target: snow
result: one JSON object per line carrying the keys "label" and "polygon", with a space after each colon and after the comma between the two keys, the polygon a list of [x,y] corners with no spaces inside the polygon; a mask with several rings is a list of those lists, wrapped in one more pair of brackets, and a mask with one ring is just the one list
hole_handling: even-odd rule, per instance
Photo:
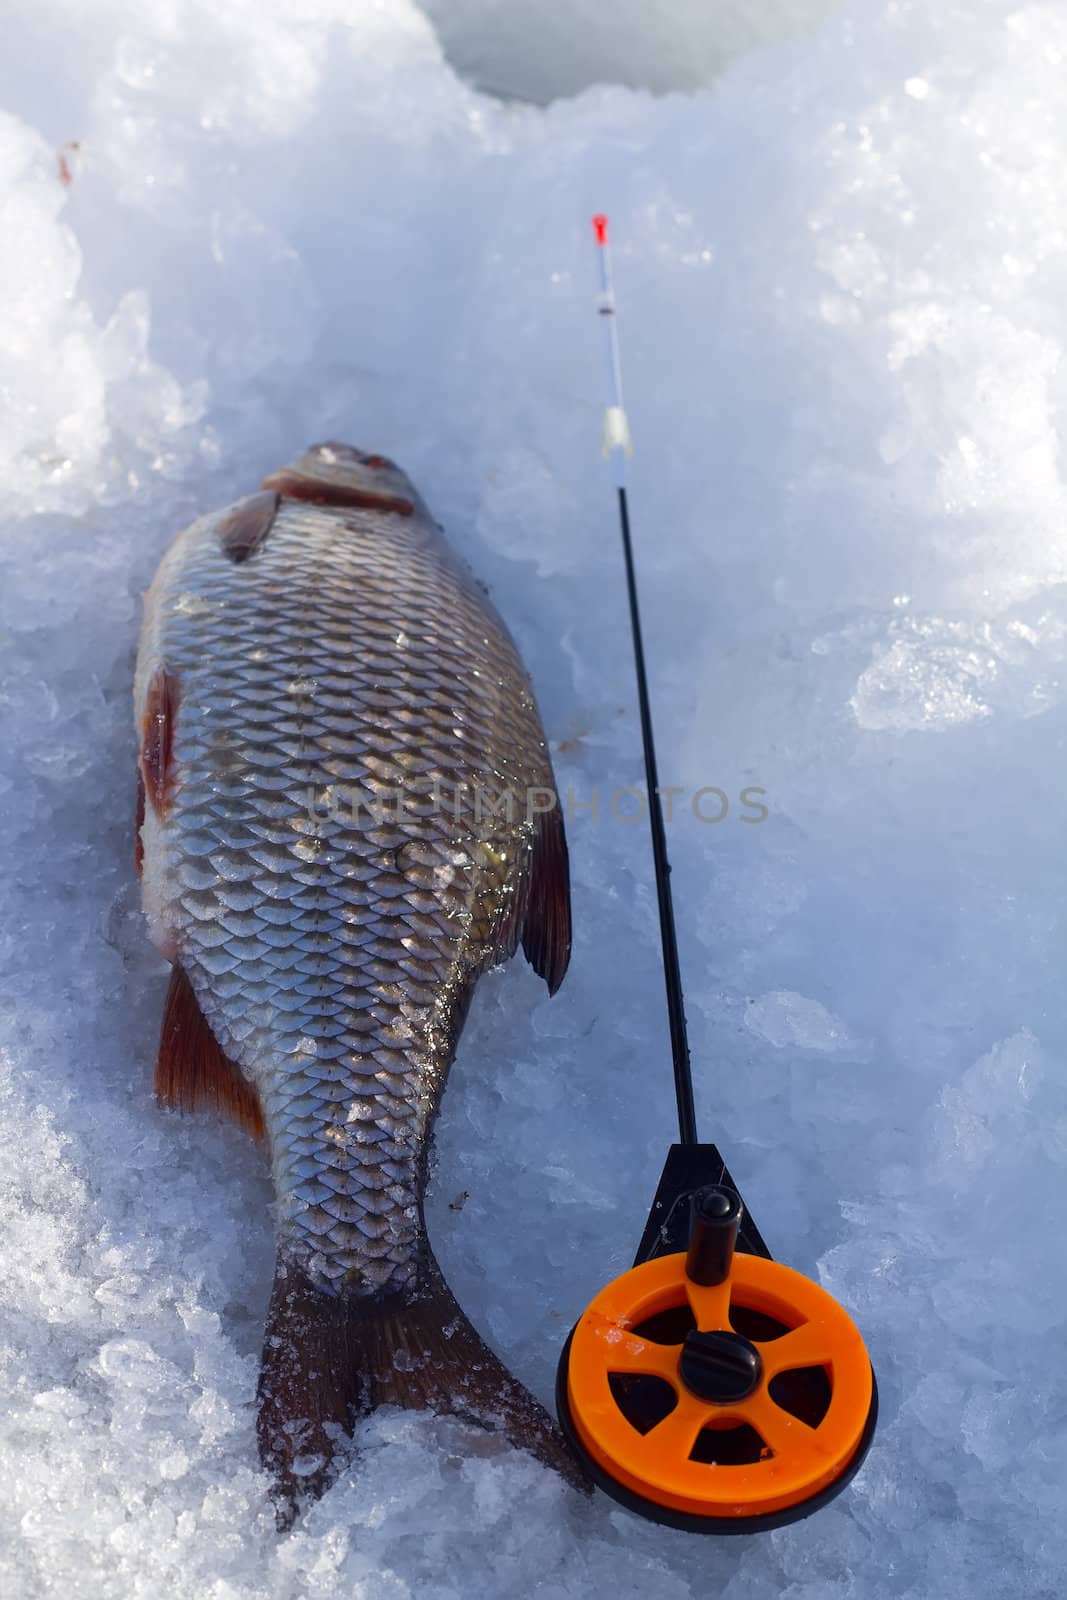
{"label": "snow", "polygon": [[[11,1],[0,68],[0,415],[4,900],[0,943],[0,1593],[218,1600],[619,1594],[656,1600],[1053,1595],[1067,1563],[1064,1336],[1067,992],[1064,982],[1065,493],[1062,471],[1067,20],[1059,7],[982,0],[798,8],[792,38],[736,58],[736,35],[690,50],[704,11],[677,3],[625,38],[576,5],[574,60],[552,24],[530,44],[532,7],[484,7],[485,30],[511,51],[513,88],[547,99],[605,73],[684,94],[601,86],[541,109],[482,96],[448,65],[429,21],[406,0]],[[773,1250],[840,1296],[868,1337],[882,1392],[882,1424],[868,1463],[848,1493],[807,1523],[747,1541],[706,1542],[639,1523],[601,1498],[587,1506],[533,1462],[432,1417],[383,1412],[363,1425],[352,1467],[288,1535],[277,1535],[256,1459],[251,1402],[271,1268],[270,1191],[259,1157],[233,1129],[161,1115],[147,1093],[166,975],[145,934],[131,864],[134,754],[128,705],[141,593],[173,531],[243,492],[309,440],[335,435],[398,458],[490,586],[534,674],[564,790],[573,790],[574,965],[554,1001],[519,963],[482,983],[444,1105],[429,1221],[459,1299],[519,1375],[548,1400],[560,1343],[585,1302],[631,1256],[672,1130],[668,1050],[645,827],[614,820],[609,797],[641,775],[612,492],[598,457],[602,368],[588,215],[611,212],[634,458],[632,497],[664,780],[683,791],[670,830],[701,1124],[720,1141]],[[714,786],[729,798],[722,822],[700,821],[691,798]],[[765,789],[766,821],[745,823],[744,788]]]}

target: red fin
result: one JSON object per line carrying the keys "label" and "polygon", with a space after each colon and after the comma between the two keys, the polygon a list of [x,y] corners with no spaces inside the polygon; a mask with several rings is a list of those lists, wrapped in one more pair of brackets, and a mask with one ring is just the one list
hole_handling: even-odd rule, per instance
{"label": "red fin", "polygon": [[155,1073],[155,1093],[160,1105],[185,1113],[211,1108],[231,1118],[257,1139],[263,1138],[264,1124],[258,1093],[221,1049],[202,1013],[186,973],[178,963],[174,964],[165,1006]]}
{"label": "red fin", "polygon": [[290,1521],[299,1496],[320,1494],[332,1477],[331,1466],[357,1419],[384,1403],[457,1415],[497,1433],[556,1469],[578,1487],[588,1488],[583,1471],[547,1412],[484,1343],[456,1302],[427,1248],[420,1285],[409,1298],[400,1294],[381,1299],[326,1294],[314,1287],[297,1267],[279,1261],[269,1308],[258,1391],[258,1435],[262,1462],[275,1478],[281,1516]]}
{"label": "red fin", "polygon": [[[325,506],[390,511],[405,516],[414,515],[414,504],[402,496],[363,490],[351,485],[314,478],[286,468],[273,473],[263,480],[263,488],[277,491],[283,497]],[[373,458],[384,462],[385,458]]]}
{"label": "red fin", "polygon": [[138,878],[143,875],[144,845],[141,831],[145,820],[146,810],[146,795],[143,774],[139,766],[137,774],[137,793],[135,818],[134,863],[135,871]]}
{"label": "red fin", "polygon": [[524,953],[538,975],[545,979],[550,994],[554,994],[561,984],[569,963],[571,944],[571,918],[568,852],[561,806],[558,797],[551,811],[541,812],[537,817],[538,831],[534,846],[531,880],[522,935]]}
{"label": "red fin", "polygon": [[218,535],[223,551],[236,563],[242,563],[260,549],[271,529],[280,503],[280,496],[275,493],[263,492],[248,497],[240,502],[219,524]]}
{"label": "red fin", "polygon": [[169,675],[161,665],[156,671],[148,688],[145,707],[141,756],[141,769],[147,795],[157,815],[165,818],[169,803],[171,787],[171,761],[173,745],[174,724],[179,702],[177,679]]}

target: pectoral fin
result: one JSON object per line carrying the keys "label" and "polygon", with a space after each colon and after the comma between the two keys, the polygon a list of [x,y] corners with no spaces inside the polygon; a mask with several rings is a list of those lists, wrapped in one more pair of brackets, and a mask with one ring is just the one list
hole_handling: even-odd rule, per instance
{"label": "pectoral fin", "polygon": [[264,492],[246,498],[240,502],[227,514],[218,527],[218,537],[223,550],[236,565],[245,562],[261,548],[271,530],[281,499],[277,493]]}

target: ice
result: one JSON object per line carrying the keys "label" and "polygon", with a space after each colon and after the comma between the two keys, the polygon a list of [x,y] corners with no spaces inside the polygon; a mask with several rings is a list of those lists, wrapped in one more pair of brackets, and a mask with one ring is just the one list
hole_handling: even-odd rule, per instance
{"label": "ice", "polygon": [[853,1045],[847,1027],[817,1000],[788,991],[775,991],[756,998],[748,1005],[745,1016],[746,1027],[753,1033],[778,1048],[794,1047],[799,1049],[826,1052],[851,1049]]}
{"label": "ice", "polygon": [[424,0],[422,9],[433,21],[450,62],[476,85],[499,96],[543,103],[599,83],[619,83],[660,92],[700,88],[710,82],[731,60],[751,49],[806,31],[836,8],[836,0],[776,0],[755,7],[733,0],[619,0],[609,6],[592,0]]}
{"label": "ice", "polygon": [[[764,35],[734,7],[434,6],[445,46],[462,73],[552,105],[501,104],[459,77],[426,16],[404,0],[11,1],[0,68],[0,400],[3,887],[0,965],[0,1594],[219,1600],[618,1594],[655,1600],[1054,1595],[1067,1565],[1062,1363],[1067,1149],[1064,790],[1065,491],[1066,19],[1059,8],[998,0],[774,8]],[[272,1259],[269,1185],[259,1156],[233,1129],[161,1115],[147,1092],[166,974],[144,931],[130,860],[134,797],[130,683],[141,594],[171,534],[316,438],[339,436],[398,457],[492,590],[533,672],[570,808],[576,940],[571,974],[554,1001],[519,962],[482,983],[444,1105],[429,1214],[435,1245],[460,1301],[517,1373],[547,1400],[565,1332],[593,1293],[630,1260],[672,1129],[669,1059],[646,828],[613,817],[612,797],[641,774],[614,505],[598,452],[602,371],[588,215],[611,213],[634,458],[631,497],[664,781],[678,791],[669,828],[701,1128],[720,1141],[773,1250],[839,1295],[866,1333],[880,1380],[883,1422],[868,1464],[847,1494],[806,1524],[747,1541],[705,1542],[639,1523],[601,1498],[586,1505],[533,1461],[439,1418],[383,1412],[363,1424],[352,1465],[289,1534],[278,1535],[256,1456],[252,1400]]]}

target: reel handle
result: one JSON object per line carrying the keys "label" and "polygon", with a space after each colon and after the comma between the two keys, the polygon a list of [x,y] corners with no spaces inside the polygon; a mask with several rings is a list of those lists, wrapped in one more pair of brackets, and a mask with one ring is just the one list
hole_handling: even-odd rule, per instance
{"label": "reel handle", "polygon": [[729,1278],[743,1213],[743,1205],[737,1192],[721,1183],[694,1191],[690,1200],[690,1228],[685,1270],[688,1278],[696,1284],[707,1287],[719,1286]]}

